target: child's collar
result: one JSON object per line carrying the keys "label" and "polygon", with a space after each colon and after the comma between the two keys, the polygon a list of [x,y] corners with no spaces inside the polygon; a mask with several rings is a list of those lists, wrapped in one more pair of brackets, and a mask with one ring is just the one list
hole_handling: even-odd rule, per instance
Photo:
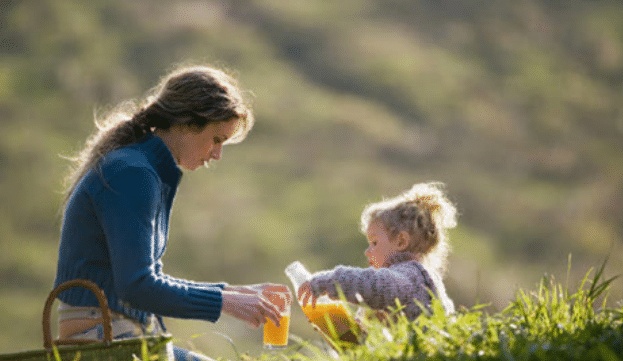
{"label": "child's collar", "polygon": [[419,261],[419,259],[418,255],[411,252],[404,251],[402,252],[397,252],[390,255],[385,261],[383,265],[383,267],[388,267],[392,265],[409,261]]}

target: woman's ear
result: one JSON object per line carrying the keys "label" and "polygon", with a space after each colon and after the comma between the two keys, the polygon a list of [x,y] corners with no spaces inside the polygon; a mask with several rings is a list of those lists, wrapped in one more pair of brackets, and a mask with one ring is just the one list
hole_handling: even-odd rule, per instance
{"label": "woman's ear", "polygon": [[400,231],[396,238],[396,245],[399,251],[404,251],[408,249],[410,244],[410,240],[411,238],[408,232],[406,231]]}

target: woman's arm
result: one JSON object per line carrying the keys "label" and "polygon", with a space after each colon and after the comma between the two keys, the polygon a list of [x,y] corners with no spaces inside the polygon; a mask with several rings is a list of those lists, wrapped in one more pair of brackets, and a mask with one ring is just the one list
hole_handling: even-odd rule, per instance
{"label": "woman's arm", "polygon": [[165,278],[170,281],[186,285],[192,287],[207,288],[211,288],[216,287],[221,289],[221,290],[225,288],[228,284],[225,282],[218,282],[214,283],[210,282],[202,282],[185,279],[177,278],[167,274],[160,274]]}
{"label": "woman's arm", "polygon": [[203,319],[216,322],[222,311],[256,326],[265,322],[267,318],[279,323],[279,313],[276,307],[262,296],[263,292],[273,291],[290,293],[286,286],[273,284],[263,284],[247,286],[230,286],[224,283],[205,283],[175,278],[163,273],[161,261],[157,257],[158,250],[156,242],[161,241],[163,236],[157,237],[156,220],[158,207],[161,207],[159,182],[155,175],[141,167],[127,167],[119,171],[109,180],[108,185],[97,198],[98,204],[97,208],[108,243],[111,263],[113,269],[115,289],[118,295],[132,307],[168,317]]}
{"label": "woman's arm", "polygon": [[107,184],[93,199],[97,215],[106,237],[109,252],[115,290],[118,296],[131,307],[167,317],[188,318],[216,321],[220,316],[222,305],[222,291],[220,287],[200,286],[190,283],[180,282],[159,272],[156,242],[162,241],[163,235],[159,235],[155,220],[161,203],[161,189],[157,176],[144,167],[121,166],[115,169],[115,174],[107,179]]}

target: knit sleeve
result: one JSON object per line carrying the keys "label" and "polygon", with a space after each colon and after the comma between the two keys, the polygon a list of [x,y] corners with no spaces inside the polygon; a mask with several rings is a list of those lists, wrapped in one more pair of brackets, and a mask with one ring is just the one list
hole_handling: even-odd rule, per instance
{"label": "knit sleeve", "polygon": [[94,198],[95,208],[105,235],[110,256],[114,287],[118,297],[131,307],[167,317],[202,319],[215,322],[220,316],[222,304],[222,289],[215,285],[184,282],[161,273],[157,249],[163,246],[156,242],[163,242],[167,236],[158,233],[155,219],[161,206],[161,188],[158,177],[147,168],[127,166],[116,169],[112,177],[107,178],[107,185]]}
{"label": "knit sleeve", "polygon": [[339,266],[331,270],[314,274],[311,283],[315,296],[319,296],[325,294],[334,299],[339,299],[339,294],[337,288],[339,286],[348,302],[360,304],[357,295],[360,296],[364,304],[374,309],[384,309],[391,306],[396,306],[395,299],[399,299],[403,304],[407,302],[413,292],[413,286],[408,278],[400,273],[388,268],[384,268],[376,269],[371,267],[367,268],[361,268],[345,266]]}
{"label": "knit sleeve", "polygon": [[210,282],[200,282],[192,280],[177,278],[167,274],[161,274],[161,276],[165,278],[169,281],[186,285],[190,287],[203,288],[209,288],[216,287],[222,290],[229,284],[225,282],[216,282],[218,283]]}

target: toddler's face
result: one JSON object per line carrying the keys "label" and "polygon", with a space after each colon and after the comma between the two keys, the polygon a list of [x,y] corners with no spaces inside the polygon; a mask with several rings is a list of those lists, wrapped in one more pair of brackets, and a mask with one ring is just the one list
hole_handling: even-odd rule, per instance
{"label": "toddler's face", "polygon": [[367,231],[368,247],[364,253],[368,259],[370,266],[377,268],[381,268],[389,256],[394,253],[400,251],[397,245],[397,243],[392,240],[389,233],[381,222],[376,220],[369,224]]}

